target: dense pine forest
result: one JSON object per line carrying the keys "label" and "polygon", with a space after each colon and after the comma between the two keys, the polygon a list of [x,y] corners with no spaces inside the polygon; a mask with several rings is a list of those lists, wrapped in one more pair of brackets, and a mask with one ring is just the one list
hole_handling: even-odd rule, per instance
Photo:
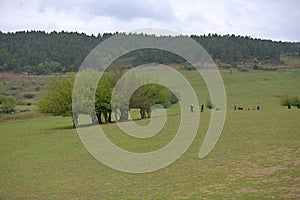
{"label": "dense pine forest", "polygon": [[[5,33],[0,32],[0,71],[10,71],[18,73],[23,72],[27,72],[31,74],[45,74],[77,71],[81,63],[91,50],[97,45],[109,37],[118,33],[107,33],[95,35],[88,35],[83,33],[71,32],[55,32],[47,33],[43,31],[22,31],[24,32]],[[201,36],[193,35],[190,36],[204,47],[220,67],[240,67],[241,65],[258,69],[260,65],[279,65],[284,64],[280,58],[282,55],[286,55],[300,58],[300,42],[286,42],[256,39],[247,36],[225,35],[210,34]],[[148,50],[141,50],[130,53],[124,56],[118,63],[120,66],[128,68],[149,62],[155,62],[165,64],[180,64],[185,66],[184,60],[176,55],[156,49]]]}

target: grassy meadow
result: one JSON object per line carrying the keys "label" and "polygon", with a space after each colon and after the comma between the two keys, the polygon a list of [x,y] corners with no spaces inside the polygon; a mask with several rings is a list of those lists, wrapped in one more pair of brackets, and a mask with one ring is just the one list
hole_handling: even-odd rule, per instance
{"label": "grassy meadow", "polygon": [[[67,117],[55,117],[38,113],[35,103],[42,94],[44,89],[42,81],[39,92],[35,89],[38,85],[32,84],[31,88],[14,95],[24,101],[23,93],[34,93],[35,97],[29,100],[31,106],[21,105],[19,109],[29,109],[30,111],[15,115],[0,117],[0,199],[300,199],[300,110],[294,107],[290,110],[279,105],[280,100],[278,96],[285,94],[295,96],[300,94],[300,69],[267,72],[259,71],[244,72],[225,70],[221,71],[227,94],[227,100],[228,108],[225,125],[221,136],[215,147],[208,156],[203,159],[197,157],[210,120],[210,113],[207,109],[202,113],[198,133],[192,145],[182,157],[167,167],[154,172],[141,174],[132,174],[120,172],[105,166],[91,156],[81,143],[76,131],[72,127],[71,119]],[[156,150],[164,146],[172,139],[180,121],[179,107],[176,103],[167,110],[169,114],[166,125],[159,134],[147,139],[139,139],[123,134],[115,124],[101,125],[109,138],[117,145],[125,149],[136,152],[144,152]],[[190,81],[198,96],[200,104],[205,104],[209,97],[206,86],[192,70],[182,72]],[[10,88],[3,87],[3,82],[11,81],[19,87],[13,79],[0,79],[1,92],[9,93],[15,91]],[[259,102],[261,106],[260,112],[251,110],[252,106]],[[243,107],[242,111],[232,110],[235,105]],[[136,121],[142,125],[148,124],[149,120]]]}

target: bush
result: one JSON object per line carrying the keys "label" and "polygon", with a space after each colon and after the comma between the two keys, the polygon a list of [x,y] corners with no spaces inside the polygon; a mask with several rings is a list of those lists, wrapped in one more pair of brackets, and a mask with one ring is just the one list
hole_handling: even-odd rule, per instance
{"label": "bush", "polygon": [[192,66],[188,65],[189,66],[184,66],[184,69],[190,71],[194,70],[196,69]]}
{"label": "bush", "polygon": [[171,95],[170,102],[171,104],[175,104],[178,103],[178,98],[177,97],[173,92]]}
{"label": "bush", "polygon": [[296,107],[299,108],[300,108],[300,97],[294,96],[295,97],[291,97],[290,100],[291,105]]}
{"label": "bush", "polygon": [[16,101],[14,97],[8,96],[0,95],[0,112],[8,113],[14,110],[14,109],[16,105]]}
{"label": "bush", "polygon": [[211,100],[208,100],[206,103],[206,107],[210,109],[213,109],[215,107],[212,103]]}
{"label": "bush", "polygon": [[33,98],[35,95],[35,94],[30,93],[27,93],[23,94],[23,97],[29,99]]}
{"label": "bush", "polygon": [[282,97],[280,101],[280,104],[283,106],[289,106],[290,104],[290,98],[287,96],[283,97]]}
{"label": "bush", "polygon": [[35,87],[35,91],[40,91],[40,86],[36,86],[38,87]]}
{"label": "bush", "polygon": [[255,70],[259,70],[261,68],[259,66],[255,64],[254,66],[253,64],[253,69]]}
{"label": "bush", "polygon": [[280,104],[283,106],[287,106],[290,110],[291,106],[296,106],[294,107],[300,108],[300,97],[298,96],[288,97],[290,96],[284,96],[286,97],[282,97],[280,101]]}

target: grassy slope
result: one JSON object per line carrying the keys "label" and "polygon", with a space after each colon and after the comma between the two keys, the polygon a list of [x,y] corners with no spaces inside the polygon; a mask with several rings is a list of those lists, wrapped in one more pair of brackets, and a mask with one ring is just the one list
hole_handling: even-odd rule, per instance
{"label": "grassy slope", "polygon": [[[288,110],[278,105],[278,99],[273,96],[278,93],[285,93],[294,95],[299,93],[300,71],[275,72],[243,73],[224,71],[222,73],[226,86],[229,108],[223,133],[215,148],[205,159],[200,160],[197,156],[209,122],[210,115],[208,111],[201,115],[200,128],[193,144],[185,154],[177,161],[168,167],[153,173],[139,175],[122,173],[109,168],[96,161],[85,149],[82,145],[75,130],[71,129],[71,122],[69,118],[47,116],[31,119],[4,122],[0,123],[0,199],[92,199],[106,198],[111,199],[130,198],[151,199],[159,197],[163,199],[168,198],[213,198],[218,199],[231,198],[300,198],[300,167],[299,153],[300,145],[300,126],[299,121],[300,113],[297,109]],[[170,116],[166,128],[159,134],[147,140],[135,139],[122,134],[114,124],[102,126],[108,133],[112,141],[124,148],[134,151],[147,151],[159,148],[167,143],[174,135],[166,133],[177,128],[172,125],[178,123],[179,116]],[[207,92],[201,82],[196,81],[193,72],[186,72],[187,77],[193,79],[192,83],[199,91],[199,103],[207,101]],[[262,111],[233,111],[232,107],[236,104],[246,107],[261,102]],[[139,123],[148,123],[141,120]]]}

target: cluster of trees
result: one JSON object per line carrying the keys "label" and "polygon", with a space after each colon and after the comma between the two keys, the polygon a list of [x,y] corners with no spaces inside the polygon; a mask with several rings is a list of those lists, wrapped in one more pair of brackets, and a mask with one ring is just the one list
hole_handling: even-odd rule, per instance
{"label": "cluster of trees", "polygon": [[282,96],[280,104],[283,106],[287,106],[289,108],[287,109],[291,109],[292,106],[294,106],[298,108],[299,110],[300,108],[300,96],[287,96],[287,95],[283,97]]}
{"label": "cluster of trees", "polygon": [[[28,72],[34,74],[44,74],[66,72],[77,71],[80,65],[89,52],[97,45],[109,37],[118,33],[108,33],[89,36],[83,33],[71,32],[55,32],[47,33],[43,31],[24,31],[13,33],[4,33],[0,32],[0,71]],[[282,42],[277,42],[269,40],[256,39],[242,36],[209,34],[200,36],[194,35],[189,36],[204,47],[216,62],[222,64],[226,63],[233,67],[241,63],[251,63],[255,59],[260,63],[279,63],[281,54],[295,55],[300,57],[300,43]],[[142,64],[153,62],[164,64],[185,64],[185,61],[177,55],[157,49],[144,49],[131,52],[125,55],[116,63],[123,67],[133,67]],[[144,35],[144,37],[156,37],[152,35]]]}
{"label": "cluster of trees", "polygon": [[[55,115],[72,116],[74,128],[78,123],[78,118],[79,114],[90,114],[93,124],[102,123],[107,123],[112,122],[112,115],[116,121],[124,121],[128,120],[129,108],[138,108],[140,111],[141,118],[151,117],[151,106],[155,104],[159,104],[167,107],[178,101],[175,95],[166,88],[160,85],[154,84],[146,84],[136,90],[132,95],[129,102],[127,102],[120,96],[125,96],[129,93],[126,91],[119,93],[118,92],[114,107],[111,106],[113,89],[122,75],[122,72],[101,72],[103,73],[95,89],[93,87],[93,81],[97,81],[97,78],[100,72],[93,70],[89,70],[80,73],[81,84],[78,87],[78,93],[73,94],[76,99],[72,98],[74,82],[74,76],[67,76],[53,77],[48,86],[48,90],[44,97],[39,101],[38,106],[40,110],[45,113],[50,113]],[[138,77],[133,78],[131,76],[129,81],[137,82],[135,81],[143,81]],[[95,95],[94,102],[91,102],[93,93],[95,91]],[[93,104],[93,108],[89,106]],[[72,107],[72,102],[73,104],[73,110]]]}
{"label": "cluster of trees", "polygon": [[2,95],[0,93],[0,112],[6,113],[10,113],[10,112],[14,111],[16,105],[16,101],[14,97]]}

